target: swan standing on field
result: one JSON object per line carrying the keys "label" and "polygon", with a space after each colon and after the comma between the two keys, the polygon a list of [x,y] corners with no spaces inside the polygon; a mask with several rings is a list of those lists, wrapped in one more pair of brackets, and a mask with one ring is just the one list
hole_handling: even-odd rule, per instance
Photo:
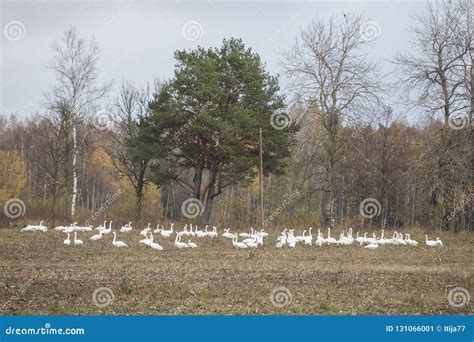
{"label": "swan standing on field", "polygon": [[120,232],[124,232],[124,233],[132,231],[131,221],[130,223],[129,221],[129,223],[121,227]]}
{"label": "swan standing on field", "polygon": [[43,222],[45,221],[40,221],[40,223],[37,227],[36,225],[36,230],[45,232],[47,231],[47,227],[45,226],[43,226]]}
{"label": "swan standing on field", "polygon": [[161,229],[160,230],[160,226],[161,225],[157,224],[156,228],[153,232],[153,233],[158,234],[160,233]]}
{"label": "swan standing on field", "polygon": [[427,235],[425,233],[425,244],[430,247],[434,247],[438,246],[438,244],[436,240],[429,240]]}
{"label": "swan standing on field", "polygon": [[95,241],[100,239],[104,236],[101,234],[103,234],[102,230],[99,230],[99,234],[93,235],[94,236],[90,237],[90,240]]}
{"label": "swan standing on field", "polygon": [[240,233],[239,236],[241,237],[248,238],[254,235],[254,229],[255,228],[251,227],[251,231],[250,235],[249,233]]}
{"label": "swan standing on field", "polygon": [[379,247],[380,246],[376,243],[371,243],[367,245],[364,248],[371,250],[373,250]]}
{"label": "swan standing on field", "polygon": [[108,234],[111,233],[112,229],[112,222],[114,221],[110,221],[109,223],[109,227],[105,229],[104,229],[100,231],[104,234]]}
{"label": "swan standing on field", "polygon": [[257,242],[255,240],[253,241],[249,241],[245,243],[249,248],[257,248],[258,246]]}
{"label": "swan standing on field", "polygon": [[443,246],[443,244],[441,240],[440,241],[439,237],[437,237],[436,240],[437,245],[442,246]]}
{"label": "swan standing on field", "polygon": [[248,248],[249,247],[245,244],[241,242],[238,242],[237,240],[237,236],[235,236],[232,241],[233,242],[233,246],[234,246],[239,249],[239,248],[242,249]]}
{"label": "swan standing on field", "polygon": [[287,235],[286,240],[289,247],[294,248],[295,248],[296,244],[296,239],[294,235],[294,230],[292,229],[290,229]]}
{"label": "swan standing on field", "polygon": [[193,242],[191,242],[188,238],[188,242],[187,245],[191,248],[197,248],[197,244]]}
{"label": "swan standing on field", "polygon": [[328,228],[328,236],[325,240],[324,242],[328,244],[337,244],[337,240],[334,238],[333,238],[330,236],[331,228]]}
{"label": "swan standing on field", "polygon": [[60,225],[61,226],[56,226],[54,229],[54,230],[59,231],[63,231],[68,227],[64,226]]}
{"label": "swan standing on field", "polygon": [[63,244],[69,246],[71,242],[70,239],[70,233],[67,233],[67,237],[64,241],[63,243],[65,243]]}
{"label": "swan standing on field", "polygon": [[154,241],[154,237],[153,237],[152,233],[150,233],[150,237],[149,241],[146,245],[153,249],[158,250],[163,250],[163,247]]}
{"label": "swan standing on field", "polygon": [[164,227],[161,231],[161,235],[164,237],[171,237],[171,236],[173,233],[174,227],[174,223],[171,223],[170,228],[170,230],[165,230]]}
{"label": "swan standing on field", "polygon": [[323,238],[320,230],[318,227],[317,233],[317,237],[315,242],[314,245],[317,246],[321,247],[322,246],[324,242],[324,238]]}
{"label": "swan standing on field", "polygon": [[295,241],[298,242],[302,242],[306,240],[306,235],[305,237],[306,231],[307,230],[304,230],[302,235],[298,236],[295,236]]}
{"label": "swan standing on field", "polygon": [[150,226],[151,224],[152,223],[148,223],[148,226],[141,231],[140,234],[140,235],[145,236],[149,235],[148,234],[151,230]]}
{"label": "swan standing on field", "polygon": [[[204,231],[200,230],[198,230],[198,226],[196,224],[195,231],[195,236],[198,237],[206,237],[207,235],[208,234]],[[207,226],[208,227],[206,224],[205,230],[207,230]]]}
{"label": "swan standing on field", "polygon": [[180,241],[181,236],[180,234],[176,234],[175,242],[174,243],[175,247],[179,248],[177,249],[188,248],[189,246],[187,244]]}
{"label": "swan standing on field", "polygon": [[414,240],[412,240],[410,234],[407,233],[406,235],[406,239],[405,240],[407,243],[408,244],[412,246],[417,246],[418,244],[418,242]]}
{"label": "swan standing on field", "polygon": [[83,241],[78,239],[77,238],[77,232],[74,232],[74,244],[77,245],[83,245]]}
{"label": "swan standing on field", "polygon": [[154,238],[152,233],[150,231],[150,237],[147,236],[146,238],[139,241],[139,243],[141,243],[145,245],[146,246],[150,246],[150,244],[154,242]]}
{"label": "swan standing on field", "polygon": [[230,232],[230,231],[229,227],[228,229],[224,229],[224,233],[221,235],[226,238],[233,239],[234,236],[236,236],[236,234]]}
{"label": "swan standing on field", "polygon": [[208,232],[207,234],[210,238],[214,238],[218,236],[217,231],[217,227],[215,226],[213,226],[213,230],[212,232]]}
{"label": "swan standing on field", "polygon": [[312,227],[309,227],[309,234],[306,236],[304,241],[305,245],[307,245],[311,246],[312,244],[313,237],[312,236]]}
{"label": "swan standing on field", "polygon": [[95,230],[100,230],[98,231],[106,229],[106,221],[107,223],[106,219],[103,224],[96,227]]}
{"label": "swan standing on field", "polygon": [[113,244],[116,247],[120,247],[118,248],[124,247],[128,247],[128,245],[122,241],[118,240],[116,240],[116,233],[114,230],[113,235],[114,235]]}

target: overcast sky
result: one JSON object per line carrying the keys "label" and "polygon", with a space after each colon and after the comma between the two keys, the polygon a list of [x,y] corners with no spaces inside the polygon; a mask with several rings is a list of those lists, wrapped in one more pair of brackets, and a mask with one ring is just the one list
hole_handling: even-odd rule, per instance
{"label": "overcast sky", "polygon": [[409,49],[407,28],[412,21],[412,15],[423,11],[424,1],[317,1],[307,2],[285,1],[274,2],[202,1],[191,2],[175,1],[160,2],[156,1],[7,1],[1,0],[1,65],[0,113],[5,116],[15,112],[22,116],[30,115],[40,109],[43,100],[42,93],[54,84],[52,74],[46,66],[51,57],[51,46],[71,24],[76,26],[80,35],[87,37],[95,36],[102,50],[99,68],[102,80],[115,80],[115,91],[122,80],[129,80],[139,85],[155,79],[167,79],[173,75],[174,65],[173,52],[178,49],[187,49],[199,46],[218,46],[224,37],[241,37],[246,44],[260,54],[272,74],[282,73],[278,61],[278,50],[289,49],[300,27],[305,27],[314,18],[340,13],[363,12],[367,20],[373,21],[380,30],[371,52],[371,58],[384,60],[391,57],[395,52]]}

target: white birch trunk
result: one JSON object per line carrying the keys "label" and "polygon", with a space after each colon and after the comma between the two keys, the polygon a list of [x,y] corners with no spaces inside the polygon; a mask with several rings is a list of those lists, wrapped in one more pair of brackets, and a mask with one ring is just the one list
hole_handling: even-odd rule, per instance
{"label": "white birch trunk", "polygon": [[73,127],[73,159],[72,164],[73,170],[73,187],[71,205],[71,216],[73,220],[75,217],[76,204],[77,192],[77,140],[76,129],[76,125],[74,122]]}

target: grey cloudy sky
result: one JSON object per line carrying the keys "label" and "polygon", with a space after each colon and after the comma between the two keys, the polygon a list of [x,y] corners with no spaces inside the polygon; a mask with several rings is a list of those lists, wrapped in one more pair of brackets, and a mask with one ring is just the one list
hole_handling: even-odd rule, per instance
{"label": "grey cloudy sky", "polygon": [[298,2],[292,1],[266,2],[169,1],[165,2],[136,0],[132,1],[9,1],[1,0],[1,65],[0,114],[7,115],[14,113],[24,116],[38,111],[42,102],[42,92],[52,86],[54,79],[46,66],[51,57],[51,45],[71,25],[76,26],[81,36],[88,37],[95,36],[102,50],[99,68],[102,80],[115,80],[116,89],[122,80],[129,80],[139,85],[155,79],[166,79],[173,75],[174,65],[173,52],[177,49],[187,49],[199,46],[218,46],[225,37],[239,37],[261,55],[271,73],[281,73],[277,51],[290,48],[300,27],[305,27],[314,18],[338,13],[363,12],[367,20],[375,21],[380,28],[380,36],[373,44],[371,59],[388,59],[396,52],[409,50],[407,29],[413,14],[422,12],[425,5],[424,1],[324,1]]}

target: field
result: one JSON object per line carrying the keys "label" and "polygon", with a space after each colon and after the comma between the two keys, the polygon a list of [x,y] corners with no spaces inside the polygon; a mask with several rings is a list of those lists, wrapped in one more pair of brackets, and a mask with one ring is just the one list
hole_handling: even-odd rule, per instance
{"label": "field", "polygon": [[[2,314],[24,315],[29,314],[105,314],[116,315],[235,314],[239,315],[282,314],[298,315],[305,314],[329,315],[340,314],[473,314],[473,302],[457,308],[448,304],[448,292],[457,286],[473,291],[473,249],[474,235],[467,233],[440,233],[444,248],[427,248],[423,243],[424,231],[412,231],[412,237],[421,243],[416,247],[383,246],[372,251],[354,245],[346,247],[331,246],[317,247],[298,246],[294,249],[278,249],[274,247],[277,231],[271,231],[263,248],[248,250],[236,250],[228,239],[193,238],[200,246],[194,250],[177,250],[170,239],[158,238],[165,250],[156,251],[138,244],[139,236],[138,231],[118,236],[131,246],[127,249],[114,248],[111,243],[112,235],[93,243],[88,240],[91,233],[78,233],[85,245],[81,247],[63,246],[64,234],[52,231],[45,233],[21,233],[16,229],[0,229],[0,310]],[[108,288],[102,298],[92,297],[97,288]]]}

